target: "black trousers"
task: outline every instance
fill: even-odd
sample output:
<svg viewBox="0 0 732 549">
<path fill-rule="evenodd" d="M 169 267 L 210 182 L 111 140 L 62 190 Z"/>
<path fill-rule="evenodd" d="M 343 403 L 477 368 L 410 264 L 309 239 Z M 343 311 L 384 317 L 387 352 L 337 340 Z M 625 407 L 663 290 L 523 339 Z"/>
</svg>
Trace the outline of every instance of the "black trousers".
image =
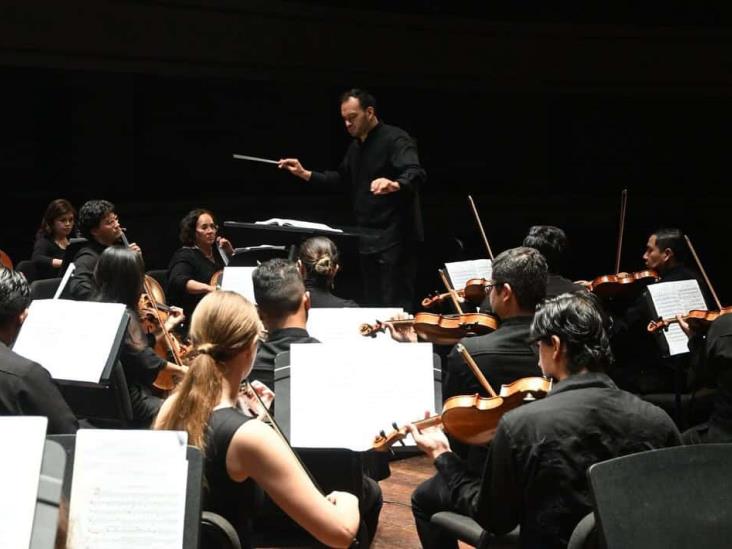
<svg viewBox="0 0 732 549">
<path fill-rule="evenodd" d="M 430 523 L 430 517 L 437 512 L 452 510 L 448 486 L 440 475 L 435 475 L 419 485 L 412 495 L 412 511 L 421 545 L 425 549 L 450 549 L 458 547 L 456 540 L 442 529 Z"/>
<path fill-rule="evenodd" d="M 419 248 L 419 242 L 404 242 L 377 253 L 360 255 L 361 270 L 363 278 L 365 306 L 401 307 L 410 312 L 414 310 L 414 297 Z"/>
</svg>

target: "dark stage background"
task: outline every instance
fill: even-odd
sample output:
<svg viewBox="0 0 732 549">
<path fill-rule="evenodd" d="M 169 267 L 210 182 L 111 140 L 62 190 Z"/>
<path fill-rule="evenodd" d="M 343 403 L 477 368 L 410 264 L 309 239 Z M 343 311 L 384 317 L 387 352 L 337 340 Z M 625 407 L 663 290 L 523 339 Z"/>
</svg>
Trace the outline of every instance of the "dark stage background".
<svg viewBox="0 0 732 549">
<path fill-rule="evenodd" d="M 377 95 L 381 119 L 407 129 L 416 138 L 429 179 L 422 196 L 427 235 L 421 264 L 420 295 L 439 286 L 435 268 L 444 261 L 485 255 L 465 196 L 474 195 L 495 252 L 519 244 L 531 223 L 555 224 L 566 229 L 572 244 L 571 276 L 586 278 L 611 272 L 614 263 L 620 189 L 630 189 L 622 269 L 639 270 L 646 237 L 655 227 L 679 225 L 692 237 L 725 304 L 732 296 L 732 282 L 725 257 L 728 248 L 730 193 L 728 166 L 732 108 L 729 15 L 719 9 L 668 7 L 662 14 L 648 8 L 607 12 L 585 7 L 548 10 L 536 1 L 521 9 L 466 2 L 384 2 L 364 7 L 363 3 L 193 0 L 163 2 L 5 2 L 0 9 L 0 56 L 1 96 L 0 167 L 4 213 L 0 221 L 0 245 L 16 262 L 30 257 L 35 228 L 48 201 L 65 196 L 78 205 L 90 198 L 113 200 L 130 237 L 141 245 L 149 268 L 164 268 L 177 245 L 177 222 L 190 207 L 211 207 L 222 220 L 254 221 L 273 217 L 296 218 L 336 224 L 351 224 L 349 196 L 315 193 L 299 180 L 268 166 L 231 160 L 232 152 L 268 157 L 297 156 L 311 169 L 335 168 L 349 142 L 338 113 L 338 94 L 351 86 L 367 87 Z M 355 251 L 346 245 L 341 289 L 358 297 Z M 250 235 L 227 231 L 237 247 L 263 241 Z"/>
</svg>

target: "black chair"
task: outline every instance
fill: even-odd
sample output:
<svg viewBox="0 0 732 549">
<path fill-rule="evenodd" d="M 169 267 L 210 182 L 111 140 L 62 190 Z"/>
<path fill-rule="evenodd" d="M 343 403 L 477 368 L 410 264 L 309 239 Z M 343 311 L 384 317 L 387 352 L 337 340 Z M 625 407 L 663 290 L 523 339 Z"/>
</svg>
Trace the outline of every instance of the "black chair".
<svg viewBox="0 0 732 549">
<path fill-rule="evenodd" d="M 14 270 L 22 273 L 25 277 L 29 285 L 38 278 L 37 269 L 35 263 L 31 260 L 22 260 L 16 265 Z"/>
<path fill-rule="evenodd" d="M 599 545 L 597 539 L 597 531 L 595 517 L 593 512 L 590 512 L 577 524 L 568 542 L 567 549 L 596 549 Z"/>
<path fill-rule="evenodd" d="M 42 279 L 33 281 L 30 285 L 30 294 L 32 300 L 41 299 L 49 299 L 53 298 L 62 280 L 61 278 L 54 278 L 52 279 Z"/>
<path fill-rule="evenodd" d="M 234 527 L 223 517 L 213 512 L 203 511 L 201 521 L 201 536 L 200 549 L 241 549 L 241 544 L 237 533 Z"/>
<path fill-rule="evenodd" d="M 167 286 L 167 277 L 168 273 L 167 269 L 159 269 L 157 270 L 149 270 L 145 273 L 151 277 L 159 283 L 164 292 Z"/>
<path fill-rule="evenodd" d="M 482 549 L 488 547 L 501 548 L 514 548 L 519 546 L 519 527 L 504 535 L 500 536 L 495 536 L 487 532 L 473 519 L 467 516 L 451 512 L 440 512 L 435 514 L 430 518 L 430 522 L 448 533 L 456 539 L 464 542 L 478 549 Z"/>
<path fill-rule="evenodd" d="M 730 464 L 732 460 L 732 444 L 710 444 L 660 449 L 616 458 L 590 466 L 588 474 L 595 505 L 595 514 L 600 534 L 608 548 L 615 549 L 686 547 L 723 548 L 732 544 L 732 506 L 730 502 Z"/>
</svg>

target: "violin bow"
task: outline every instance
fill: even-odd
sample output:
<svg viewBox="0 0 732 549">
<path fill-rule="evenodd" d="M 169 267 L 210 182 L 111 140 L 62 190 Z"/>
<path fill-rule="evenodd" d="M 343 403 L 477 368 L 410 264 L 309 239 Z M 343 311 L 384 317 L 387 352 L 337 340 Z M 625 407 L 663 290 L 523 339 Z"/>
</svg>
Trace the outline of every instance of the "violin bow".
<svg viewBox="0 0 732 549">
<path fill-rule="evenodd" d="M 442 269 L 438 269 L 438 272 L 449 294 L 458 314 L 462 315 L 463 313 L 458 300 L 458 296 L 456 292 L 450 283 L 444 270 Z"/>
<path fill-rule="evenodd" d="M 302 461 L 300 457 L 292 447 L 288 439 L 284 434 L 276 421 L 262 401 L 256 391 L 251 385 L 248 380 L 244 380 L 242 388 L 250 394 L 254 396 L 258 402 L 268 423 L 271 425 L 275 432 L 280 437 L 290 450 L 292 454 L 309 478 L 318 491 L 323 495 L 325 495 L 325 493 L 319 485 L 309 470 Z"/>
<path fill-rule="evenodd" d="M 711 282 L 691 242 L 690 238 L 686 235 L 684 235 L 687 244 L 696 262 L 699 269 L 702 274 L 720 312 L 722 309 L 721 303 Z"/>
<path fill-rule="evenodd" d="M 496 397 L 498 396 L 475 362 L 474 360 L 462 344 L 458 343 L 456 347 L 457 352 L 461 354 L 462 357 L 473 373 L 485 390 L 489 393 L 491 397 Z"/>
<path fill-rule="evenodd" d="M 472 196 L 468 194 L 468 198 L 479 229 L 481 234 L 488 253 L 490 259 L 493 260 L 494 256 L 491 248 L 485 233 L 482 223 Z"/>
<path fill-rule="evenodd" d="M 621 193 L 620 219 L 619 222 L 619 235 L 616 255 L 615 272 L 616 274 L 620 272 L 620 268 L 622 244 L 624 232 L 624 228 L 627 206 L 627 189 L 623 189 Z"/>
</svg>

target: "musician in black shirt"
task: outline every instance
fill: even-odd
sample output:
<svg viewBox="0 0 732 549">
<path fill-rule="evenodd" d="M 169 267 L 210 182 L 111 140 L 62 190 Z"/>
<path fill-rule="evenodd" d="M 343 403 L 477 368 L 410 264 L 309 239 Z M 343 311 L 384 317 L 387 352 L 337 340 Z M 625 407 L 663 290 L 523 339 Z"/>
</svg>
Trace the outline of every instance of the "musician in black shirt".
<svg viewBox="0 0 732 549">
<path fill-rule="evenodd" d="M 279 166 L 306 181 L 335 188 L 344 183 L 350 184 L 356 222 L 359 226 L 374 230 L 371 234 L 361 237 L 359 247 L 366 303 L 369 305 L 401 306 L 409 310 L 413 309 L 414 286 L 417 264 L 417 243 L 424 240 L 419 198 L 419 187 L 427 177 L 420 164 L 416 144 L 408 134 L 397 127 L 384 124 L 377 118 L 374 97 L 364 90 L 352 89 L 341 96 L 341 114 L 348 132 L 354 138 L 337 170 L 321 172 L 306 170 L 296 158 L 280 159 Z"/>
<path fill-rule="evenodd" d="M 336 296 L 331 292 L 334 288 L 336 275 L 340 269 L 339 252 L 334 242 L 325 236 L 316 236 L 308 239 L 300 245 L 298 255 L 298 264 L 306 289 L 310 295 L 310 303 L 313 308 L 346 308 L 359 307 L 356 302 Z"/>
<path fill-rule="evenodd" d="M 76 211 L 70 202 L 64 199 L 56 199 L 49 204 L 45 212 L 37 233 L 32 255 L 32 261 L 36 270 L 36 279 L 47 279 L 59 276 L 63 258 L 75 225 Z"/>
</svg>

